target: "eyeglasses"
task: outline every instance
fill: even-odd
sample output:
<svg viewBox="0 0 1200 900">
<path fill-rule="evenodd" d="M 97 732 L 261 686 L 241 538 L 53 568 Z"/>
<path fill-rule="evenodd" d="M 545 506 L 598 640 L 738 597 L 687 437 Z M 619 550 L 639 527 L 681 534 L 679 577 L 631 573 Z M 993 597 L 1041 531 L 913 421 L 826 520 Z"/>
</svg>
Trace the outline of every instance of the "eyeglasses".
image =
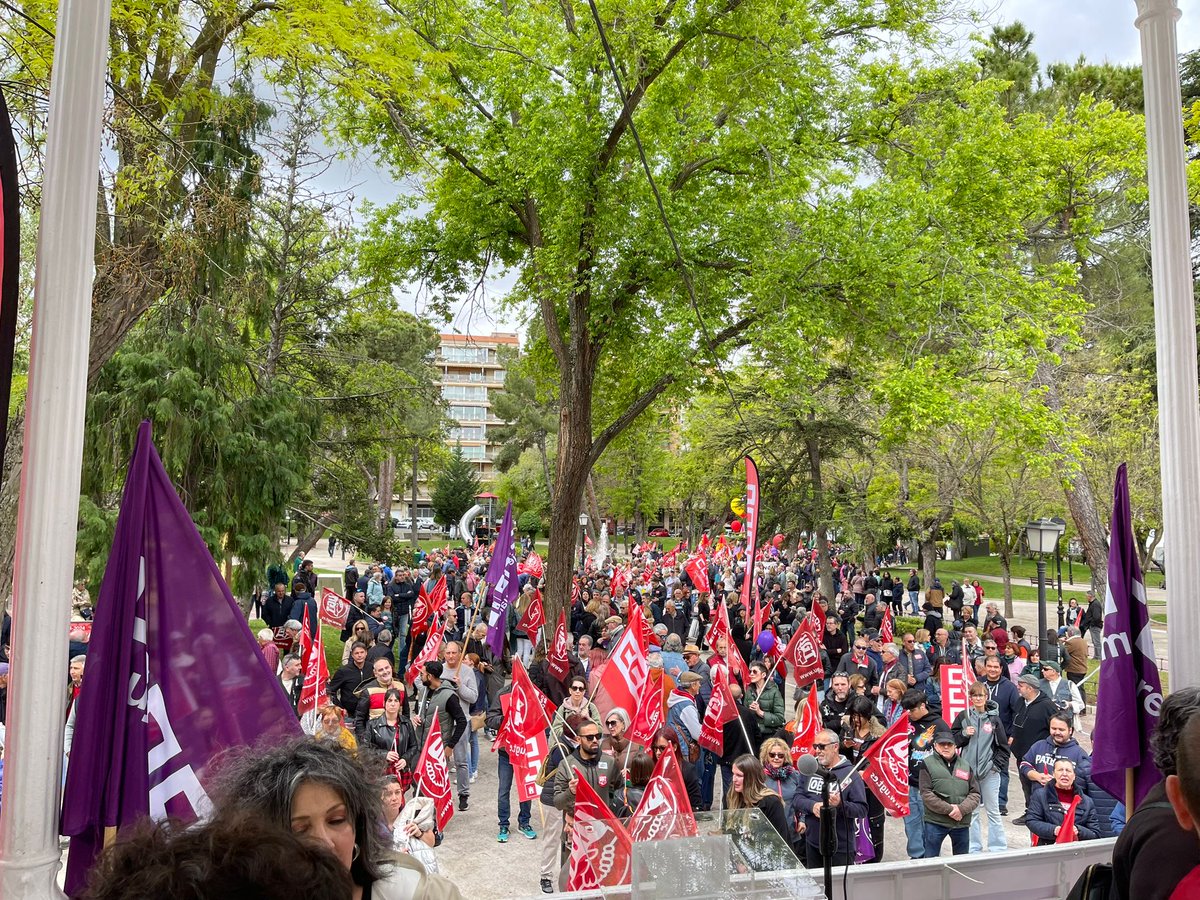
<svg viewBox="0 0 1200 900">
<path fill-rule="evenodd" d="M 576 685 L 572 685 L 570 688 L 570 692 L 582 692 L 586 689 L 582 686 Z"/>
</svg>

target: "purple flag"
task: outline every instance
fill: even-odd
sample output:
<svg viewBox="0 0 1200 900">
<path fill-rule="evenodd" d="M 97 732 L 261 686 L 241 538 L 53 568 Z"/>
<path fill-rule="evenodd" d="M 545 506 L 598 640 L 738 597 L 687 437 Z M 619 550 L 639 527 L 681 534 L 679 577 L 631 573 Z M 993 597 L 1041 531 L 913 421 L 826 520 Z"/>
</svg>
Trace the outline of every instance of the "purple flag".
<svg viewBox="0 0 1200 900">
<path fill-rule="evenodd" d="M 517 596 L 519 583 L 514 547 L 512 523 L 512 501 L 509 500 L 486 576 L 488 586 L 487 598 L 490 605 L 487 644 L 498 658 L 502 653 L 504 637 L 507 630 L 507 611 Z"/>
<path fill-rule="evenodd" d="M 150 422 L 142 422 L 128 473 L 113 542 L 97 604 L 86 675 L 76 706 L 76 722 L 63 799 L 62 833 L 71 837 L 65 889 L 72 897 L 82 892 L 88 871 L 103 844 L 105 828 L 127 825 L 147 815 L 192 820 L 208 813 L 207 770 L 213 755 L 229 747 L 301 733 L 295 714 L 259 649 L 245 619 L 169 479 L 152 442 Z"/>
<path fill-rule="evenodd" d="M 1150 737 L 1156 727 L 1163 698 L 1136 544 L 1132 529 L 1126 467 L 1123 463 L 1117 470 L 1110 534 L 1102 658 L 1099 675 L 1095 726 L 1093 732 L 1092 779 L 1113 796 L 1125 801 L 1126 769 L 1134 769 L 1134 806 L 1163 778 L 1151 760 Z"/>
</svg>

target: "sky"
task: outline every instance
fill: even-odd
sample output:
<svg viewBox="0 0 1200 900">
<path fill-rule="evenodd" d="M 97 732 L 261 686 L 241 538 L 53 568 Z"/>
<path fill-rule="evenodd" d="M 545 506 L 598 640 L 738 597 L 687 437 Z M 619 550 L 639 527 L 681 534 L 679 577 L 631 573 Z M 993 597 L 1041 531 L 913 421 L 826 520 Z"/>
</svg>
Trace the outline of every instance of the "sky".
<svg viewBox="0 0 1200 900">
<path fill-rule="evenodd" d="M 1083 55 L 1093 62 L 1140 64 L 1139 33 L 1134 23 L 1138 12 L 1135 0 L 962 0 L 964 7 L 976 10 L 985 20 L 979 31 L 986 35 L 992 25 L 1021 21 L 1035 35 L 1033 49 L 1044 72 L 1046 64 L 1062 61 L 1073 62 Z M 328 190 L 344 190 L 353 184 L 356 198 L 367 199 L 378 205 L 396 198 L 400 188 L 388 174 L 369 160 L 336 163 L 321 180 L 321 188 Z M 512 283 L 510 277 L 494 279 L 486 288 L 486 303 L 461 304 L 450 324 L 437 324 L 444 331 L 483 335 L 492 331 L 513 331 L 524 334 L 525 322 L 496 313 L 494 300 L 505 293 Z M 1182 15 L 1177 25 L 1178 46 L 1182 53 L 1200 47 L 1200 0 L 1178 0 Z M 963 26 L 948 33 L 945 51 L 952 55 L 969 52 L 970 27 Z M 401 305 L 421 316 L 424 311 L 420 296 L 412 293 L 401 296 Z"/>
</svg>

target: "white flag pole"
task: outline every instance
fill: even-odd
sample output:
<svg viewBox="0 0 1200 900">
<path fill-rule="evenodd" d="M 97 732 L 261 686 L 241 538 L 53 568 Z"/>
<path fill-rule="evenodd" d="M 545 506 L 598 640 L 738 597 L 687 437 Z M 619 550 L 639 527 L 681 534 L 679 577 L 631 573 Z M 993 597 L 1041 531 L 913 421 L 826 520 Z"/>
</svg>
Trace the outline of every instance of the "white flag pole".
<svg viewBox="0 0 1200 900">
<path fill-rule="evenodd" d="M 1200 656 L 1188 640 L 1200 624 L 1200 611 L 1189 599 L 1185 588 L 1200 579 L 1200 556 L 1189 550 L 1189 539 L 1200 530 L 1200 476 L 1195 465 L 1200 453 L 1200 407 L 1198 396 L 1196 327 L 1187 204 L 1187 189 L 1176 28 L 1180 12 L 1176 0 L 1137 0 L 1145 103 L 1150 201 L 1152 273 L 1155 316 L 1162 498 L 1165 534 L 1173 549 L 1169 550 L 1170 579 L 1175 588 L 1168 593 L 1168 615 L 1174 628 L 1168 632 L 1168 653 L 1172 689 L 1200 685 Z"/>
<path fill-rule="evenodd" d="M 17 525 L 12 619 L 12 666 L 7 715 L 6 767 L 0 830 L 0 895 L 9 900 L 63 897 L 55 882 L 60 860 L 58 826 L 68 653 L 67 637 L 76 542 L 89 346 L 101 124 L 111 0 L 61 0 L 57 19 L 37 260 L 21 489 Z"/>
</svg>

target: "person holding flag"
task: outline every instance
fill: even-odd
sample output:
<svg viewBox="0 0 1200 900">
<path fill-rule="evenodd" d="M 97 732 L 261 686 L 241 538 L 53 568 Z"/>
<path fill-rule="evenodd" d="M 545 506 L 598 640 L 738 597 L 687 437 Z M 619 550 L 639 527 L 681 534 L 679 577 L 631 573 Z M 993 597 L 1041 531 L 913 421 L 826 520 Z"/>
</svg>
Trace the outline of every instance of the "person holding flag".
<svg viewBox="0 0 1200 900">
<path fill-rule="evenodd" d="M 425 662 L 420 676 L 425 691 L 420 714 L 413 719 L 414 725 L 422 728 L 423 742 L 427 737 L 435 717 L 439 725 L 448 762 L 453 759 L 454 750 L 467 733 L 467 719 L 454 686 L 442 681 L 443 664 L 435 659 Z M 460 777 L 458 798 L 460 811 L 467 811 L 469 804 L 469 782 L 465 791 Z"/>
<path fill-rule="evenodd" d="M 1101 835 L 1094 803 L 1077 781 L 1075 763 L 1065 757 L 1059 757 L 1054 763 L 1051 781 L 1034 789 L 1026 819 L 1034 845 L 1062 843 L 1098 839 Z"/>
<path fill-rule="evenodd" d="M 817 766 L 811 775 L 803 775 L 792 802 L 791 813 L 802 825 L 805 840 L 806 866 L 811 869 L 821 868 L 826 861 L 820 846 L 820 820 L 825 779 L 832 775 L 829 802 L 833 817 L 834 847 L 830 861 L 834 867 L 847 865 L 855 861 L 858 821 L 867 817 L 869 813 L 864 784 L 851 761 L 840 753 L 840 740 L 837 733 L 828 729 L 820 729 L 812 746 Z"/>
</svg>

